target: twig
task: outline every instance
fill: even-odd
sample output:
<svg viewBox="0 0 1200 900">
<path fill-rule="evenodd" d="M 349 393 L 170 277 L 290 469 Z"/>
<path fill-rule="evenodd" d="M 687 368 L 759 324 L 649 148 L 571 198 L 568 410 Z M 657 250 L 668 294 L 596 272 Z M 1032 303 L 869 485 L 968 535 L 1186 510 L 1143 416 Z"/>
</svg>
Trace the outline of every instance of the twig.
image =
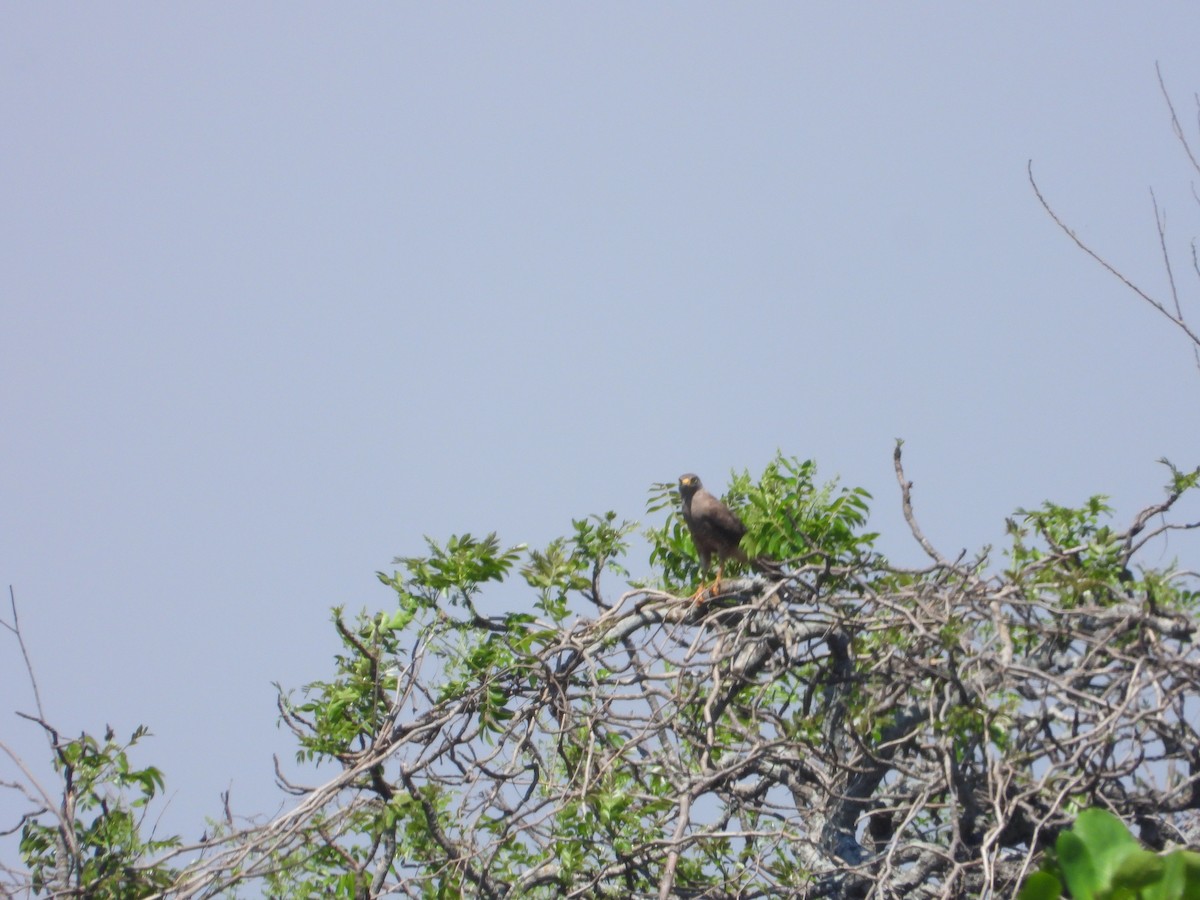
<svg viewBox="0 0 1200 900">
<path fill-rule="evenodd" d="M 1175 108 L 1165 85 L 1160 64 L 1156 62 L 1155 67 L 1159 86 L 1170 113 L 1173 132 L 1183 147 L 1194 169 L 1200 174 L 1200 164 L 1192 150 L 1177 116 Z"/>
<path fill-rule="evenodd" d="M 0 623 L 14 634 L 20 647 L 33 692 L 39 720 L 46 720 L 37 681 L 31 661 L 20 627 L 17 607 L 15 601 L 15 593 L 12 585 L 10 585 L 10 606 L 12 614 L 12 625 L 0 619 Z"/>
<path fill-rule="evenodd" d="M 1061 220 L 1042 194 L 1032 172 L 1032 159 L 1027 164 L 1028 178 L 1037 198 L 1045 211 L 1059 227 L 1077 246 L 1123 284 L 1184 332 L 1196 347 L 1200 348 L 1200 336 L 1190 328 L 1181 315 L 1172 314 L 1162 303 L 1152 297 L 1081 240 L 1075 232 Z"/>
<path fill-rule="evenodd" d="M 902 492 L 902 508 L 905 519 L 914 537 L 925 552 L 940 567 L 949 567 L 949 563 L 926 538 L 916 521 L 911 502 L 911 490 L 913 483 L 907 480 L 901 463 L 903 440 L 897 438 L 893 456 L 895 472 Z"/>
</svg>

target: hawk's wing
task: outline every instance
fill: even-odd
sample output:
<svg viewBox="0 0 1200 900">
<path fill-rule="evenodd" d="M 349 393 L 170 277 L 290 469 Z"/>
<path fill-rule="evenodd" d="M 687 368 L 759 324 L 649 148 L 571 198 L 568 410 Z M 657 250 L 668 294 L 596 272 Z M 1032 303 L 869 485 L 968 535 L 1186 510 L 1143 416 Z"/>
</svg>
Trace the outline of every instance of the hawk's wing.
<svg viewBox="0 0 1200 900">
<path fill-rule="evenodd" d="M 694 544 L 704 554 L 716 553 L 720 559 L 745 559 L 740 547 L 740 542 L 746 531 L 745 525 L 727 506 L 706 490 L 700 489 L 691 501 L 691 528 Z"/>
</svg>

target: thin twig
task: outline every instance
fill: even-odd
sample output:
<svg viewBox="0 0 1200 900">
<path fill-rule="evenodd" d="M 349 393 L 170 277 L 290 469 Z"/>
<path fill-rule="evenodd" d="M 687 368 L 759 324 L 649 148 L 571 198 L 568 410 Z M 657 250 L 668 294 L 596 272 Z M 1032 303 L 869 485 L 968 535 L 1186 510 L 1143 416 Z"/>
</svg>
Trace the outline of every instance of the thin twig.
<svg viewBox="0 0 1200 900">
<path fill-rule="evenodd" d="M 1042 207 L 1063 232 L 1082 250 L 1139 297 L 1150 305 L 1185 333 L 1195 347 L 1200 347 L 1200 336 L 1190 328 L 1182 317 L 1174 315 L 1160 302 L 1147 293 L 1080 239 L 1073 229 L 1066 225 L 1049 204 L 1041 192 L 1032 172 L 1032 159 L 1027 166 L 1029 181 Z"/>
<path fill-rule="evenodd" d="M 1154 191 L 1150 191 L 1159 241 L 1175 311 L 1174 322 L 1183 322 L 1183 316 L 1169 252 L 1166 242 L 1166 222 L 1165 211 L 1160 210 Z"/>
<path fill-rule="evenodd" d="M 1173 132 L 1183 147 L 1194 169 L 1200 174 L 1200 164 L 1192 150 L 1189 142 L 1180 123 L 1163 77 L 1160 64 L 1156 61 L 1155 67 L 1159 86 L 1170 113 Z"/>
<path fill-rule="evenodd" d="M 15 635 L 23 657 L 29 679 L 34 695 L 35 703 L 39 719 L 45 722 L 46 718 L 37 681 L 28 651 L 21 632 L 17 607 L 15 601 L 15 593 L 12 585 L 10 585 L 10 606 L 12 614 L 12 624 L 7 623 L 0 619 L 0 624 L 7 628 Z"/>
</svg>

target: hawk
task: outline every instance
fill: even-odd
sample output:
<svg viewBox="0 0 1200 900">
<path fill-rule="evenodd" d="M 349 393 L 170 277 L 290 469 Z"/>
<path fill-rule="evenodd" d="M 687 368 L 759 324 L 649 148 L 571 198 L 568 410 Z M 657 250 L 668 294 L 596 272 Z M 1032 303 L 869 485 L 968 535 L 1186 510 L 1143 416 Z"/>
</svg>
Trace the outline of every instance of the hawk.
<svg viewBox="0 0 1200 900">
<path fill-rule="evenodd" d="M 708 572 L 714 553 L 718 560 L 717 578 L 713 586 L 714 592 L 719 592 L 724 563 L 731 559 L 750 564 L 760 571 L 775 572 L 778 568 L 765 559 L 750 561 L 739 545 L 747 527 L 728 506 L 704 488 L 698 475 L 690 473 L 680 476 L 678 484 L 682 502 L 682 514 L 698 553 L 702 572 Z M 705 591 L 702 584 L 697 597 Z"/>
</svg>

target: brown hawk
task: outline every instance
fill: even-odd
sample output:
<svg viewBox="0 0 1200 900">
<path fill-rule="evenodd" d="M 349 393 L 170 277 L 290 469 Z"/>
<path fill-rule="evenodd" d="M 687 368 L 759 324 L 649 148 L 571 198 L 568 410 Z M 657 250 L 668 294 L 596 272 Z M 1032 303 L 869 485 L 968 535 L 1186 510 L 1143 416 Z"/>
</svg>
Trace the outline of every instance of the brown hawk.
<svg viewBox="0 0 1200 900">
<path fill-rule="evenodd" d="M 682 514 L 699 556 L 702 572 L 707 574 L 714 554 L 718 560 L 718 572 L 713 587 L 714 592 L 719 592 L 724 563 L 731 559 L 750 564 L 760 571 L 777 572 L 779 568 L 766 559 L 750 561 L 739 544 L 746 531 L 746 526 L 728 506 L 704 488 L 698 475 L 688 473 L 679 477 L 679 489 L 682 501 Z M 704 591 L 703 583 L 697 593 L 698 598 Z"/>
</svg>

